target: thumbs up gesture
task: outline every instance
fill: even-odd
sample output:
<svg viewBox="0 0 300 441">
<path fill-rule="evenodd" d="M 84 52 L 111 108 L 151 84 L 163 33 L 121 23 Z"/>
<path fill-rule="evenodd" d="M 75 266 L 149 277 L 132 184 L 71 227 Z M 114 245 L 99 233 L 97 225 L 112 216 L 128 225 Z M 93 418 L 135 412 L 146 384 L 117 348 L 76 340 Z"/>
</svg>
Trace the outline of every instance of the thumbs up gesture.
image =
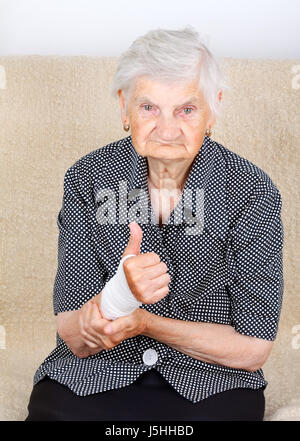
<svg viewBox="0 0 300 441">
<path fill-rule="evenodd" d="M 123 253 L 122 258 L 130 254 L 135 254 L 135 256 L 130 257 L 123 262 L 123 268 L 128 285 L 132 293 L 137 300 L 146 304 L 152 304 L 157 302 L 163 298 L 169 291 L 170 275 L 167 273 L 168 269 L 165 263 L 161 261 L 159 255 L 154 252 L 140 254 L 140 244 L 141 246 L 143 232 L 139 225 L 134 222 L 129 223 L 130 233 L 130 238 L 128 244 Z"/>
</svg>

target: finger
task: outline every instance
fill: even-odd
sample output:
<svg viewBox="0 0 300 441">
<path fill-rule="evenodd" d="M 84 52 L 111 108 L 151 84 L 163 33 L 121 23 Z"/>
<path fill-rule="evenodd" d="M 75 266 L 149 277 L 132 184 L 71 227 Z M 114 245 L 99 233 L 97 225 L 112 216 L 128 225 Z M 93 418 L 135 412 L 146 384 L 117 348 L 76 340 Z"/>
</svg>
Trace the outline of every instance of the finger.
<svg viewBox="0 0 300 441">
<path fill-rule="evenodd" d="M 170 283 L 171 278 L 169 274 L 167 273 L 164 274 L 156 278 L 151 280 L 151 287 L 153 291 L 153 292 L 159 289 L 164 287 Z"/>
<path fill-rule="evenodd" d="M 91 310 L 92 316 L 92 318 L 97 319 L 100 321 L 103 317 L 101 312 L 99 303 L 92 299 L 91 299 L 90 303 L 92 306 Z"/>
<path fill-rule="evenodd" d="M 97 305 L 99 313 L 102 319 L 104 317 L 102 313 L 101 308 L 102 295 L 103 291 L 102 291 L 90 301 L 92 302 L 96 305 Z"/>
<path fill-rule="evenodd" d="M 136 271 L 139 269 L 143 271 L 148 268 L 158 264 L 160 263 L 160 257 L 156 253 L 152 252 L 148 253 L 143 253 L 136 256 L 133 256 L 124 261 L 123 266 L 124 270 L 131 270 L 131 269 Z"/>
<path fill-rule="evenodd" d="M 159 289 L 155 291 L 154 295 L 152 297 L 151 304 L 155 303 L 161 300 L 169 291 L 169 287 L 167 286 L 164 287 Z"/>
<path fill-rule="evenodd" d="M 120 317 L 112 322 L 105 325 L 103 329 L 104 334 L 106 335 L 110 335 L 118 333 L 123 331 L 128 327 L 129 321 L 128 317 L 126 316 L 122 317 Z"/>
<path fill-rule="evenodd" d="M 111 344 L 115 345 L 108 336 L 105 336 L 103 332 L 103 327 L 110 321 L 106 319 L 100 318 L 100 316 L 98 307 L 97 303 L 91 300 L 84 305 L 84 311 L 83 322 L 84 330 L 83 335 L 84 341 L 92 350 L 98 349 L 100 350 L 106 347 L 110 348 Z"/>
<path fill-rule="evenodd" d="M 110 335 L 111 334 L 107 334 L 104 330 L 107 326 L 111 325 L 114 321 L 103 318 L 97 322 L 97 327 L 95 327 L 95 332 L 93 332 L 93 335 L 96 336 L 98 342 L 100 346 L 106 345 L 108 348 L 113 342 L 113 346 L 115 346 L 115 342 L 111 340 Z"/>
<path fill-rule="evenodd" d="M 133 254 L 138 255 L 140 252 L 140 248 L 142 240 L 143 234 L 143 232 L 140 226 L 135 222 L 131 222 L 129 225 L 130 232 L 130 236 L 128 244 L 123 253 L 123 257 L 129 254 Z"/>
<path fill-rule="evenodd" d="M 91 301 L 87 303 L 87 308 L 85 316 L 85 328 L 87 331 L 84 337 L 89 341 L 94 343 L 98 343 L 101 341 L 99 337 L 100 337 L 101 331 L 103 327 L 106 323 L 106 319 L 103 319 L 99 311 L 98 306 L 96 302 Z"/>
<path fill-rule="evenodd" d="M 97 344 L 99 339 L 98 332 L 93 328 L 95 321 L 99 321 L 99 310 L 97 314 L 97 311 L 94 309 L 98 307 L 97 306 L 94 302 L 88 302 L 84 322 L 85 329 L 86 331 L 84 336 L 85 340 L 91 343 Z"/>
<path fill-rule="evenodd" d="M 167 273 L 168 269 L 167 265 L 163 262 L 158 263 L 160 264 L 156 264 L 146 268 L 143 271 L 143 277 L 149 280 L 152 280 L 166 273 Z"/>
</svg>

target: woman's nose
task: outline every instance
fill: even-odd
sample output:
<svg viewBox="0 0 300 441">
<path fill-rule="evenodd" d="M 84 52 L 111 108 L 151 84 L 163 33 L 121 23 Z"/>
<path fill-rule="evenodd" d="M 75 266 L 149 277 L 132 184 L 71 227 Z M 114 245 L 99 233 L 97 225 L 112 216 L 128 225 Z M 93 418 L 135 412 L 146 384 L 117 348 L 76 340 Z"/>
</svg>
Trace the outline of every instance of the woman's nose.
<svg viewBox="0 0 300 441">
<path fill-rule="evenodd" d="M 169 142 L 176 141 L 180 135 L 180 128 L 178 123 L 174 118 L 170 117 L 162 117 L 158 120 L 157 125 L 157 132 L 158 136 L 161 141 L 166 143 Z"/>
</svg>

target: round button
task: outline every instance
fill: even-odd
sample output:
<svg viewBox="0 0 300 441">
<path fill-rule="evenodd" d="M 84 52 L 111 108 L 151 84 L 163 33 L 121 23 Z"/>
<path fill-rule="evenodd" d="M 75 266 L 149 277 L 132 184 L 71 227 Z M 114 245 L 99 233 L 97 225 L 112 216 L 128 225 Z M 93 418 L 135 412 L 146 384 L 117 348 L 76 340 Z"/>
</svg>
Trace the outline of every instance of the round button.
<svg viewBox="0 0 300 441">
<path fill-rule="evenodd" d="M 155 350 L 150 348 L 145 351 L 143 355 L 143 360 L 146 365 L 152 365 L 156 363 L 158 359 L 158 355 L 156 351 Z"/>
</svg>

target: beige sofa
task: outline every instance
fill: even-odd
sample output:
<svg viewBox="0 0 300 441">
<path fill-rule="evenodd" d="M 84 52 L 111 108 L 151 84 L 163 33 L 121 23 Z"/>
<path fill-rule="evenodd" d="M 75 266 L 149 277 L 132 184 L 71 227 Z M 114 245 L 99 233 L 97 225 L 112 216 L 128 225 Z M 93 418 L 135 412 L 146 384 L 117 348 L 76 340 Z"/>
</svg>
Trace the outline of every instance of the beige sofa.
<svg viewBox="0 0 300 441">
<path fill-rule="evenodd" d="M 0 56 L 0 137 L 1 159 L 1 244 L 0 365 L 0 420 L 24 420 L 27 415 L 27 406 L 32 387 L 33 376 L 39 365 L 54 347 L 56 325 L 52 307 L 52 289 L 57 266 L 57 243 L 58 233 L 56 218 L 61 205 L 64 174 L 68 167 L 85 154 L 112 141 L 128 136 L 123 130 L 118 105 L 109 95 L 109 85 L 118 60 L 113 57 L 64 57 L 63 56 Z M 231 89 L 225 91 L 223 98 L 223 113 L 215 123 L 212 138 L 253 162 L 267 172 L 281 192 L 283 200 L 283 217 L 285 232 L 284 265 L 285 286 L 284 299 L 278 335 L 272 353 L 264 367 L 264 372 L 269 384 L 266 390 L 266 420 L 300 419 L 300 332 L 299 263 L 299 181 L 296 174 L 299 168 L 300 110 L 300 82 L 296 72 L 300 70 L 300 60 L 285 60 L 277 61 L 222 58 L 220 62 L 228 78 Z"/>
</svg>

